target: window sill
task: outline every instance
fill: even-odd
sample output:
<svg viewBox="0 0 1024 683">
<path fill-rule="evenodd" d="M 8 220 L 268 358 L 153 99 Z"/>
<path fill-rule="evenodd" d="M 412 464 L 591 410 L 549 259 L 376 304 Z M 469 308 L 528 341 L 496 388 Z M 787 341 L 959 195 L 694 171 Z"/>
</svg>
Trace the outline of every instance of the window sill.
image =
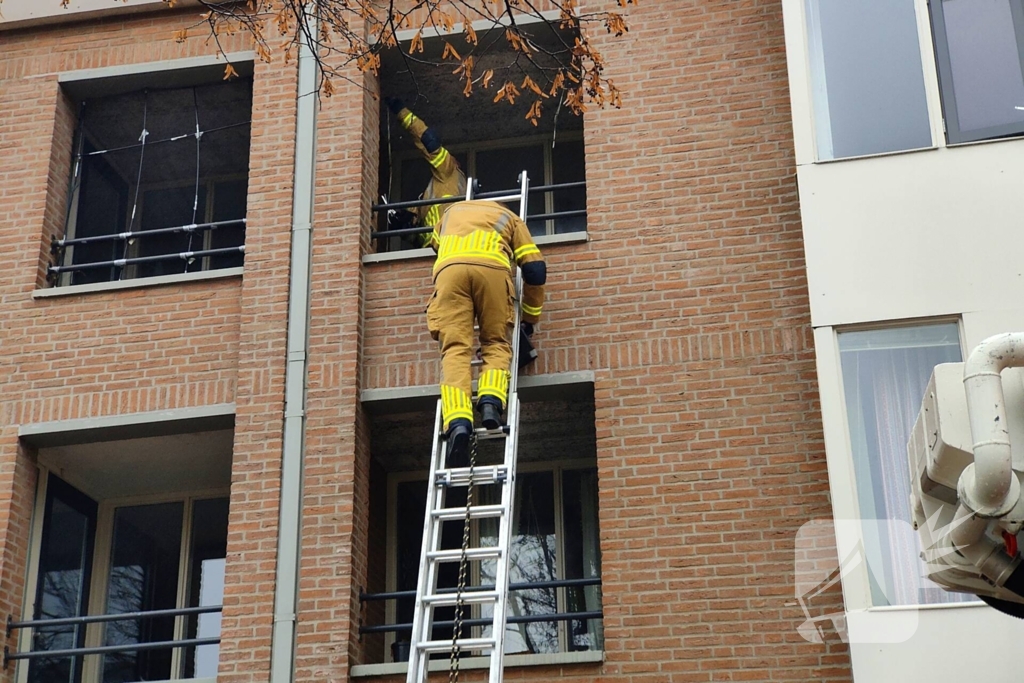
<svg viewBox="0 0 1024 683">
<path fill-rule="evenodd" d="M 937 150 L 942 148 L 945 145 L 932 145 L 932 146 L 902 150 L 896 150 L 869 154 L 840 157 L 829 159 L 817 159 L 812 162 L 799 165 L 827 165 L 845 162 L 860 160 L 906 155 Z"/>
<path fill-rule="evenodd" d="M 368 264 L 395 261 L 400 261 L 427 258 L 433 259 L 435 255 L 434 250 L 427 248 L 423 248 L 392 252 L 388 252 L 376 254 L 367 254 L 362 257 L 362 264 Z M 588 232 L 584 231 L 577 232 L 539 236 L 535 238 L 535 242 L 538 246 L 572 243 L 588 242 Z"/>
<path fill-rule="evenodd" d="M 173 284 L 241 276 L 243 272 L 243 267 L 237 267 L 214 270 L 111 282 L 97 283 L 40 289 L 33 291 L 32 295 L 34 299 L 76 295 Z"/>
<path fill-rule="evenodd" d="M 577 652 L 546 654 L 509 654 L 504 657 L 505 667 L 522 666 L 535 666 L 601 663 L 604 659 L 604 651 L 583 651 Z M 407 674 L 407 662 L 358 665 L 351 667 L 351 678 L 402 674 Z M 490 661 L 489 657 L 468 657 L 461 660 L 460 669 L 488 669 Z M 429 672 L 447 671 L 449 666 L 448 660 L 431 660 L 429 667 Z"/>
<path fill-rule="evenodd" d="M 868 612 L 894 612 L 928 610 L 941 610 L 970 608 L 987 607 L 986 603 L 979 599 L 968 602 L 907 605 L 883 605 L 871 606 L 867 608 Z"/>
</svg>

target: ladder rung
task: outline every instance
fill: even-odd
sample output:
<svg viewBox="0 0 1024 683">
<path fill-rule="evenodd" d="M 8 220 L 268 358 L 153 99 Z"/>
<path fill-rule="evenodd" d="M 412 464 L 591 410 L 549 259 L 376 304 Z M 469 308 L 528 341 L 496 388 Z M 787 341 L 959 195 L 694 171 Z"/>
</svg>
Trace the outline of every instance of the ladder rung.
<svg viewBox="0 0 1024 683">
<path fill-rule="evenodd" d="M 470 508 L 470 518 L 475 519 L 495 517 L 501 517 L 504 513 L 504 509 L 502 505 L 488 505 L 474 506 Z M 444 521 L 457 521 L 465 519 L 466 513 L 464 506 L 454 508 L 446 508 L 431 511 L 432 518 Z"/>
<path fill-rule="evenodd" d="M 503 464 L 494 466 L 478 466 L 473 468 L 472 479 L 470 475 L 470 467 L 442 470 L 435 471 L 435 486 L 456 486 L 483 485 L 501 483 L 507 480 L 507 469 Z"/>
<path fill-rule="evenodd" d="M 521 193 L 514 193 L 516 194 L 511 194 L 494 197 L 489 197 L 488 200 L 500 203 L 509 201 L 514 200 L 521 200 Z"/>
<path fill-rule="evenodd" d="M 498 591 L 464 591 L 461 596 L 463 604 L 482 604 L 497 601 L 499 597 Z M 430 605 L 435 607 L 442 606 L 455 606 L 459 602 L 457 593 L 443 593 L 439 594 L 427 595 L 423 599 L 424 604 Z"/>
<path fill-rule="evenodd" d="M 470 560 L 495 559 L 499 558 L 502 553 L 501 549 L 496 547 L 479 547 L 475 548 L 468 548 L 465 552 L 465 556 Z M 450 549 L 446 550 L 429 551 L 426 559 L 438 562 L 449 562 L 462 560 L 463 552 L 461 549 Z"/>
<path fill-rule="evenodd" d="M 482 366 L 484 361 L 480 359 L 475 358 L 471 360 L 471 366 Z"/>
<path fill-rule="evenodd" d="M 508 425 L 504 425 L 498 429 L 490 430 L 483 428 L 476 428 L 474 431 L 478 440 L 490 440 L 504 438 L 508 436 L 510 429 Z"/>
<path fill-rule="evenodd" d="M 462 650 L 473 651 L 471 650 L 492 649 L 496 646 L 494 638 L 465 638 L 455 641 Z M 450 639 L 441 641 L 428 641 L 417 644 L 417 648 L 421 651 L 429 653 L 447 652 L 452 649 L 453 642 Z"/>
</svg>

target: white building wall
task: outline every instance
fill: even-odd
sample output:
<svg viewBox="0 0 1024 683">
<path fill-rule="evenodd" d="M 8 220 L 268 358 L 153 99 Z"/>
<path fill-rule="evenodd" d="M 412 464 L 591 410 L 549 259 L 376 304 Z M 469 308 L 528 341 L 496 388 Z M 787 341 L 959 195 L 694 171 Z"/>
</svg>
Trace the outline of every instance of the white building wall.
<svg viewBox="0 0 1024 683">
<path fill-rule="evenodd" d="M 812 324 L 814 328 L 821 405 L 834 514 L 837 519 L 857 519 L 859 515 L 835 330 L 844 326 L 935 318 L 960 318 L 964 354 L 984 338 L 1000 332 L 1024 330 L 1024 140 L 1005 140 L 951 147 L 945 145 L 926 0 L 916 0 L 922 57 L 934 149 L 815 163 L 815 136 L 804 0 L 783 0 L 796 155 Z M 911 638 L 895 644 L 850 643 L 855 682 L 866 683 L 917 681 L 958 683 L 965 680 L 1021 681 L 1020 664 L 1012 654 L 1024 639 L 1024 623 L 985 606 L 871 607 L 867 570 L 860 566 L 843 577 L 844 600 L 857 623 L 884 631 L 911 610 L 917 611 L 917 626 Z"/>
</svg>

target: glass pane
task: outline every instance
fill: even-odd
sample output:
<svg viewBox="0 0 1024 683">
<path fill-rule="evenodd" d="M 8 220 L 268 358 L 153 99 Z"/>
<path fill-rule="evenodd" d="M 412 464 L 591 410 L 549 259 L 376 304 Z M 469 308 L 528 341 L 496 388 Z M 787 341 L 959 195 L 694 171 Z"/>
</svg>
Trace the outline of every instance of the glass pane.
<svg viewBox="0 0 1024 683">
<path fill-rule="evenodd" d="M 570 141 L 568 142 L 558 142 L 552 150 L 553 183 L 557 184 L 581 181 L 585 181 L 584 141 Z M 586 187 L 551 192 L 555 212 L 582 210 L 586 210 Z M 586 231 L 586 215 L 554 219 L 554 230 L 556 234 L 582 231 Z"/>
<path fill-rule="evenodd" d="M 519 186 L 519 175 L 523 169 L 527 171 L 531 185 L 544 185 L 544 153 L 541 144 L 527 147 L 514 147 L 481 151 L 476 153 L 476 174 L 479 179 L 479 192 L 517 190 Z M 545 213 L 545 205 L 543 193 L 532 193 L 528 202 L 528 215 Z M 544 221 L 528 221 L 527 222 L 533 235 L 545 234 L 546 229 Z M 518 202 L 513 202 L 505 204 L 518 215 L 519 207 Z"/>
<path fill-rule="evenodd" d="M 183 502 L 171 503 L 117 508 L 114 516 L 111 567 L 108 584 L 107 614 L 176 608 L 181 541 Z M 137 681 L 169 679 L 172 650 L 164 649 L 104 655 L 103 683 L 133 683 Z M 112 622 L 106 625 L 104 645 L 114 645 L 174 640 L 174 617 L 162 617 Z"/>
<path fill-rule="evenodd" d="M 555 536 L 554 495 L 553 474 L 549 472 L 517 473 L 515 512 L 517 521 L 510 554 L 510 583 L 533 583 L 553 581 L 557 578 L 557 540 Z M 558 622 L 539 621 L 507 624 L 505 635 L 505 653 L 550 653 L 559 651 Z M 529 588 L 511 592 L 508 604 L 508 618 L 558 613 L 557 592 L 555 588 Z M 494 546 L 497 542 L 496 524 L 481 524 L 481 546 Z M 481 584 L 494 586 L 496 563 L 491 560 L 481 562 Z M 490 617 L 493 611 L 487 606 L 481 610 L 483 617 Z M 489 635 L 491 627 L 484 627 L 483 636 Z"/>
<path fill-rule="evenodd" d="M 942 0 L 942 10 L 960 132 L 966 134 L 988 128 L 1015 125 L 1019 126 L 1018 130 L 1024 131 L 1024 112 L 1015 107 L 1024 106 L 1024 76 L 1022 78 L 1020 32 L 1023 28 L 1013 20 L 1023 18 L 1020 12 L 1011 12 L 1010 0 Z"/>
<path fill-rule="evenodd" d="M 96 503 L 52 474 L 47 481 L 47 498 L 38 574 L 38 583 L 34 619 L 44 619 L 82 616 L 86 613 L 89 573 L 92 562 L 92 548 L 95 526 Z M 73 683 L 81 678 L 81 660 L 69 658 L 29 660 L 29 683 Z M 33 632 L 32 649 L 36 651 L 66 649 L 83 646 L 84 628 L 76 626 L 37 627 Z"/>
<path fill-rule="evenodd" d="M 193 204 L 198 204 L 195 222 L 202 222 L 205 216 L 206 186 L 199 186 L 197 197 L 196 186 L 192 185 L 150 190 L 142 192 L 141 224 L 138 228 L 142 231 L 188 225 L 194 222 Z M 203 234 L 178 232 L 136 238 L 138 245 L 137 256 L 175 255 L 185 251 L 201 250 L 203 246 Z M 182 273 L 188 270 L 194 271 L 202 269 L 200 265 L 187 264 L 180 258 L 137 264 L 136 277 L 146 277 Z"/>
<path fill-rule="evenodd" d="M 223 599 L 227 528 L 229 507 L 227 498 L 196 501 L 193 508 L 192 539 L 189 567 L 189 607 L 222 605 Z M 216 677 L 219 654 L 218 644 L 189 648 L 186 652 L 185 677 Z M 218 611 L 194 616 L 188 619 L 188 638 L 215 638 L 220 636 L 221 615 Z"/>
<path fill-rule="evenodd" d="M 563 514 L 565 559 L 564 563 L 566 579 L 600 578 L 600 559 L 596 469 L 564 471 L 563 475 Z M 602 619 L 570 620 L 568 647 L 570 651 L 603 649 L 603 626 Z M 600 585 L 566 588 L 566 612 L 600 611 L 602 607 Z"/>
<path fill-rule="evenodd" d="M 925 388 L 935 364 L 961 361 L 960 345 L 957 324 L 949 323 L 840 333 L 838 337 L 843 382 L 860 510 L 863 518 L 900 520 L 910 525 L 909 495 L 911 490 L 907 462 L 907 442 L 920 408 Z M 865 523 L 865 550 L 869 559 L 880 558 L 885 586 L 872 585 L 874 605 L 971 601 L 973 597 L 948 593 L 923 577 L 924 572 L 919 559 L 920 549 L 916 534 L 881 534 L 877 524 Z"/>
<path fill-rule="evenodd" d="M 829 159 L 927 147 L 931 144 L 914 0 L 806 0 L 813 94 L 817 133 L 818 159 Z"/>
<path fill-rule="evenodd" d="M 83 150 L 87 155 L 82 160 L 77 213 L 73 237 L 79 238 L 120 233 L 125 231 L 129 185 L 122 174 L 128 168 L 138 168 L 138 149 L 92 155 L 88 154 L 96 149 L 87 142 Z M 74 264 L 82 264 L 110 261 L 124 257 L 125 244 L 123 240 L 110 240 L 89 244 L 77 245 L 67 248 Z M 72 271 L 71 284 L 81 284 L 109 281 L 118 277 L 120 273 L 119 267 Z"/>
<path fill-rule="evenodd" d="M 245 218 L 247 202 L 247 178 L 217 183 L 214 188 L 213 208 L 211 220 L 215 222 L 240 219 Z M 239 223 L 220 227 L 211 230 L 210 248 L 214 249 L 244 245 L 245 237 L 245 223 Z M 244 258 L 243 253 L 211 257 L 211 268 L 225 268 L 242 266 Z"/>
</svg>

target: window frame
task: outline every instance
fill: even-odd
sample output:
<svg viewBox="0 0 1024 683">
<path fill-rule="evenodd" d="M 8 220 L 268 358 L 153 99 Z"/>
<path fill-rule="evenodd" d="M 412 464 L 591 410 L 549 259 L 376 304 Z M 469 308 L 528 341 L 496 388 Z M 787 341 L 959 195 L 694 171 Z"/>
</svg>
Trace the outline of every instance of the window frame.
<svg viewBox="0 0 1024 683">
<path fill-rule="evenodd" d="M 466 167 L 464 171 L 467 177 L 476 177 L 476 153 L 483 151 L 523 148 L 541 146 L 543 154 L 544 176 L 541 185 L 552 185 L 554 176 L 554 154 L 550 144 L 555 138 L 547 133 L 528 136 L 496 139 L 477 142 L 464 142 L 443 145 L 455 156 L 466 155 Z M 422 157 L 416 149 L 403 149 L 394 154 L 391 163 L 391 170 L 394 196 L 402 197 L 404 188 L 402 187 L 403 165 L 410 162 L 422 162 Z M 588 225 L 584 229 L 566 233 L 555 233 L 555 218 L 545 219 L 545 232 L 534 237 L 548 237 L 556 235 L 586 234 Z M 560 132 L 558 139 L 565 142 L 585 142 L 584 130 Z M 544 192 L 544 213 L 554 213 L 554 191 Z M 516 188 L 487 188 L 495 191 Z M 586 161 L 584 153 L 584 177 L 586 174 Z M 537 183 L 536 179 L 530 178 L 531 186 Z"/>
<path fill-rule="evenodd" d="M 63 93 L 73 103 L 113 96 L 125 95 L 150 88 L 163 90 L 193 87 L 215 86 L 223 82 L 223 59 L 203 57 L 145 64 L 86 70 L 60 75 L 59 80 Z M 84 165 L 76 156 L 82 153 L 86 136 L 82 123 L 81 107 L 74 107 L 74 131 L 71 141 L 71 165 L 68 178 L 69 185 L 65 203 L 64 239 L 75 239 L 79 217 L 81 182 Z M 119 278 L 110 277 L 96 282 L 72 284 L 75 271 L 59 272 L 48 289 L 66 289 L 72 287 L 101 287 L 127 281 L 138 281 L 140 285 L 154 278 L 185 277 L 198 273 L 212 273 L 222 270 L 232 270 L 237 267 L 211 268 L 213 256 L 204 256 L 199 261 L 199 268 L 178 274 L 137 276 L 138 264 L 126 264 Z M 134 190 L 139 190 L 135 210 L 141 211 L 144 191 L 166 187 L 195 187 L 195 182 L 164 181 L 156 183 L 129 184 L 129 195 L 135 196 Z M 252 51 L 225 55 L 226 59 L 238 68 L 243 78 L 254 82 L 253 71 L 256 56 Z M 244 174 L 222 174 L 203 177 L 201 184 L 208 188 L 206 207 L 202 213 L 207 216 L 212 209 L 209 191 L 216 182 L 251 179 L 248 171 Z M 74 263 L 75 245 L 68 245 L 56 265 L 70 265 Z M 124 258 L 133 258 L 138 254 L 140 242 L 128 246 Z M 252 103 L 250 99 L 249 110 L 249 145 L 251 154 L 252 132 Z M 130 219 L 133 201 L 127 201 L 125 226 Z M 211 241 L 211 230 L 203 230 L 203 245 Z"/>
<path fill-rule="evenodd" d="M 181 548 L 177 575 L 176 608 L 186 607 L 189 597 L 189 570 L 192 557 L 192 529 L 195 502 L 204 500 L 229 498 L 230 490 L 219 487 L 185 492 L 176 492 L 109 498 L 98 501 L 92 541 L 92 561 L 89 572 L 88 598 L 85 615 L 106 614 L 106 607 L 113 537 L 114 514 L 117 508 L 178 502 L 183 503 Z M 38 497 L 45 498 L 50 468 L 40 463 L 37 487 L 36 520 L 33 527 L 30 553 L 35 560 L 28 568 L 24 614 L 35 617 L 33 603 L 38 584 L 38 559 L 43 537 L 45 501 L 40 504 Z M 101 680 L 104 654 L 79 655 L 82 683 L 94 683 Z M 206 681 L 210 678 L 183 678 L 186 648 L 173 648 L 169 680 L 194 681 Z M 102 646 L 105 635 L 105 623 L 88 623 L 85 628 L 84 647 Z M 188 615 L 175 616 L 174 641 L 187 639 Z M 19 660 L 15 678 L 18 683 L 27 683 L 30 660 Z M 19 651 L 26 650 L 31 641 L 32 629 L 22 629 Z M 69 484 L 79 491 L 72 480 Z"/>
<path fill-rule="evenodd" d="M 989 127 L 965 134 L 960 128 L 956 94 L 949 49 L 943 5 L 944 0 L 929 0 L 928 5 L 930 12 L 930 35 L 936 63 L 938 85 L 941 97 L 943 126 L 948 144 L 959 144 L 986 141 L 1007 137 L 1024 136 L 1024 122 Z M 1023 75 L 1024 73 L 1024 3 L 1019 0 L 1008 0 L 1017 39 L 1018 57 Z"/>
<path fill-rule="evenodd" d="M 915 318 L 815 328 L 816 349 L 824 351 L 823 342 L 827 334 L 828 353 L 819 352 L 818 371 L 826 445 L 826 457 L 829 467 L 829 481 L 835 520 L 862 520 L 866 511 L 872 519 L 874 512 L 861 510 L 852 434 L 847 403 L 839 339 L 840 333 L 877 331 L 955 323 L 962 359 L 967 357 L 965 325 L 961 316 L 937 316 L 925 318 Z M 843 568 L 842 581 L 845 611 L 868 610 L 881 610 L 953 609 L 984 605 L 979 601 L 930 603 L 876 604 L 870 586 L 869 569 L 865 561 L 852 568 Z M 865 533 L 863 525 L 836 525 L 837 537 L 856 527 L 857 538 L 837 539 L 840 547 L 862 546 L 867 550 L 871 544 Z M 889 571 L 888 565 L 885 569 L 886 576 Z M 887 555 L 883 560 L 890 563 Z"/>
<path fill-rule="evenodd" d="M 551 472 L 553 478 L 555 535 L 557 540 L 556 568 L 557 578 L 562 579 L 565 573 L 565 544 L 563 484 L 562 472 L 569 470 L 596 470 L 597 464 L 593 458 L 582 457 L 544 462 L 530 462 L 517 464 L 517 474 Z M 397 591 L 398 522 L 397 515 L 399 484 L 418 481 L 428 482 L 428 469 L 393 472 L 387 474 L 386 564 L 385 591 Z M 506 653 L 506 657 L 514 655 L 530 658 L 535 657 L 570 655 L 577 653 L 568 649 L 568 621 L 557 621 L 559 651 L 555 653 Z M 385 622 L 390 624 L 397 623 L 397 606 L 395 600 L 388 600 L 385 605 Z M 566 587 L 556 588 L 556 603 L 559 613 L 567 609 Z M 396 639 L 395 632 L 387 632 L 384 639 L 384 652 L 388 653 Z M 473 574 L 471 581 L 479 581 L 479 566 L 475 563 L 470 567 Z M 479 531 L 475 525 L 472 532 L 471 546 L 477 544 Z M 478 616 L 479 606 L 473 605 L 471 615 Z M 422 518 L 409 522 L 422 525 Z M 600 520 L 600 506 L 598 506 L 598 520 Z"/>
</svg>

